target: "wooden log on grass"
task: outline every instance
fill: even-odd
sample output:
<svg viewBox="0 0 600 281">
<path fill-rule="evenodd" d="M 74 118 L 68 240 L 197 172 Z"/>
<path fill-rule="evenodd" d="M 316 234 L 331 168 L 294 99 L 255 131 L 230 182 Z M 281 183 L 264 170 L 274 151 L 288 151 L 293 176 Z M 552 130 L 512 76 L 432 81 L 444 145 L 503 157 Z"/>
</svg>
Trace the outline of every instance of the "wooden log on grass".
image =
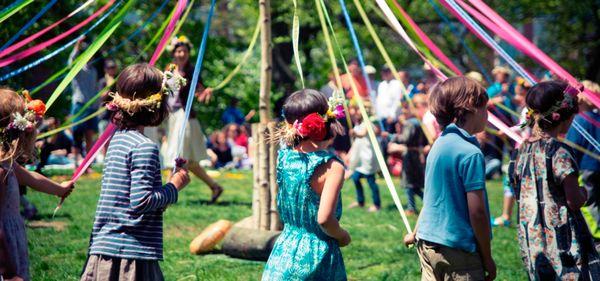
<svg viewBox="0 0 600 281">
<path fill-rule="evenodd" d="M 270 231 L 237 227 L 234 226 L 227 234 L 223 240 L 222 248 L 222 252 L 227 255 L 232 257 L 253 260 L 266 261 L 268 258 L 273 248 L 275 242 L 280 232 L 274 231 Z"/>
</svg>

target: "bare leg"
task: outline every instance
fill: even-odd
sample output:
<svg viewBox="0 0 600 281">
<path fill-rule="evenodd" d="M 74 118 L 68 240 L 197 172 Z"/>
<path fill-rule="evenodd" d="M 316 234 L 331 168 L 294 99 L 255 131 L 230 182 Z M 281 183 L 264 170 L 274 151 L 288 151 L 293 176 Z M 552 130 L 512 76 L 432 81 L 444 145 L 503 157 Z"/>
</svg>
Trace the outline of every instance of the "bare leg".
<svg viewBox="0 0 600 281">
<path fill-rule="evenodd" d="M 512 216 L 514 201 L 515 201 L 513 196 L 504 196 L 503 205 L 503 210 L 502 217 L 505 219 L 510 221 Z"/>
<path fill-rule="evenodd" d="M 190 162 L 187 166 L 188 169 L 195 175 L 208 185 L 212 192 L 211 203 L 215 202 L 223 192 L 223 188 L 211 178 L 201 166 L 196 162 Z"/>
</svg>

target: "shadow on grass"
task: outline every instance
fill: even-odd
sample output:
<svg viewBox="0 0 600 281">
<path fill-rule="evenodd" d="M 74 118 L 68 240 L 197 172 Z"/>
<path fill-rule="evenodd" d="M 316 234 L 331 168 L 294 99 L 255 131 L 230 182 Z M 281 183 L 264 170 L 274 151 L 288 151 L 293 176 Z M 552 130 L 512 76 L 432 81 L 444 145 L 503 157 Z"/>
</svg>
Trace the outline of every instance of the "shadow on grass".
<svg viewBox="0 0 600 281">
<path fill-rule="evenodd" d="M 202 199 L 198 199 L 200 200 L 190 200 L 185 202 L 185 204 L 194 205 L 198 205 L 227 206 L 240 206 L 251 207 L 251 202 L 228 201 L 218 201 L 214 203 L 211 203 L 210 200 Z"/>
</svg>

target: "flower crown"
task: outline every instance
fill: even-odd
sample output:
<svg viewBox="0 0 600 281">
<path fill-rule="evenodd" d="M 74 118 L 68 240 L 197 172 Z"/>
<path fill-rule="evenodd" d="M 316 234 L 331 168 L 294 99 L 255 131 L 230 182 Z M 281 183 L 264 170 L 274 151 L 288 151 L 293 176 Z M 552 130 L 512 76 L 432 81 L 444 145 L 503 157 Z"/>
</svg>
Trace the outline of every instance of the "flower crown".
<svg viewBox="0 0 600 281">
<path fill-rule="evenodd" d="M 19 132 L 34 132 L 36 123 L 42 120 L 46 111 L 46 107 L 44 102 L 38 99 L 34 100 L 31 98 L 27 90 L 21 90 L 16 93 L 23 98 L 25 102 L 25 109 L 23 113 L 15 112 L 12 115 L 13 120 L 8 124 L 6 128 L 0 128 L 0 139 L 2 142 L 11 141 L 17 138 Z"/>
<path fill-rule="evenodd" d="M 122 110 L 132 115 L 145 108 L 151 111 L 160 108 L 164 95 L 172 94 L 176 91 L 178 91 L 187 84 L 187 80 L 177 73 L 175 64 L 170 64 L 167 68 L 167 70 L 162 73 L 163 77 L 161 91 L 142 99 L 131 99 L 123 97 L 117 92 L 108 94 L 112 97 L 112 101 L 106 104 L 106 108 L 110 111 L 115 111 Z"/>
<path fill-rule="evenodd" d="M 561 109 L 566 109 L 571 108 L 575 106 L 575 101 L 578 94 L 583 91 L 583 86 L 579 86 L 577 89 L 569 84 L 563 92 L 564 94 L 562 100 L 557 100 L 554 105 L 544 112 L 537 112 L 529 107 L 526 116 L 526 121 L 520 127 L 531 126 L 534 124 L 535 115 L 537 115 L 539 119 L 543 119 L 550 122 L 549 117 L 550 117 L 552 121 L 556 121 L 560 120 L 561 116 L 558 111 Z"/>
<path fill-rule="evenodd" d="M 317 141 L 321 141 L 324 140 L 327 134 L 326 123 L 332 120 L 336 120 L 344 117 L 345 115 L 343 103 L 344 102 L 343 98 L 330 97 L 328 101 L 329 108 L 324 115 L 314 112 L 307 115 L 301 120 L 295 120 L 293 124 L 287 123 L 279 133 L 280 136 L 276 139 L 283 139 L 286 143 L 291 144 L 299 137 L 306 138 Z"/>
</svg>

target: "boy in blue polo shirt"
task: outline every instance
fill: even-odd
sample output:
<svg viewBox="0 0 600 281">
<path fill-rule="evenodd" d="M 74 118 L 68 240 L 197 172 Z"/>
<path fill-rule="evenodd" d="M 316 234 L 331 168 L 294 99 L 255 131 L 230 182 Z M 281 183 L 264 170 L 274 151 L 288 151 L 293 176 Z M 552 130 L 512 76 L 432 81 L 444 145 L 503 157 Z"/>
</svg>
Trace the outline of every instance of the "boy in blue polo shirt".
<svg viewBox="0 0 600 281">
<path fill-rule="evenodd" d="M 494 280 L 496 273 L 496 267 L 491 254 L 491 230 L 485 181 L 484 157 L 479 147 L 477 140 L 473 135 L 484 130 L 487 121 L 487 111 L 486 106 L 488 99 L 484 88 L 470 78 L 456 77 L 439 83 L 433 88 L 430 98 L 430 108 L 443 130 L 442 134 L 433 145 L 426 162 L 424 199 L 423 209 L 418 220 L 416 232 L 405 237 L 405 244 L 414 243 L 416 235 L 417 246 L 422 268 L 422 280 Z"/>
</svg>

